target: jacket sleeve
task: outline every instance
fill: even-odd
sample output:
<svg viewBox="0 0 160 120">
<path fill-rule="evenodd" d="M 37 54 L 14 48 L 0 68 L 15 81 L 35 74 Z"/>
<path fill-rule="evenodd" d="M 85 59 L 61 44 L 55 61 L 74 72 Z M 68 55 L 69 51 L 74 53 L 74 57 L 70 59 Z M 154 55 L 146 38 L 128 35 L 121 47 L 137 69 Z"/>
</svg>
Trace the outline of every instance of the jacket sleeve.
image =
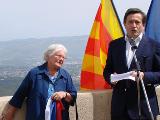
<svg viewBox="0 0 160 120">
<path fill-rule="evenodd" d="M 112 64 L 113 66 L 112 61 L 112 41 L 109 45 L 108 54 L 105 67 L 103 73 L 104 78 L 107 83 L 111 85 L 110 75 L 113 73 L 113 68 Z"/>
<path fill-rule="evenodd" d="M 72 105 L 74 105 L 75 100 L 76 102 L 77 95 L 77 91 L 74 85 L 72 80 L 71 75 L 68 74 L 68 78 L 67 87 L 67 92 L 70 93 L 71 97 L 72 95 L 72 101 L 69 103 Z"/>
<path fill-rule="evenodd" d="M 30 74 L 31 76 L 30 71 L 22 82 L 21 84 L 13 96 L 9 102 L 9 104 L 17 108 L 20 108 L 22 105 L 25 98 L 26 97 L 27 97 L 31 83 L 31 79 Z"/>
<path fill-rule="evenodd" d="M 153 59 L 152 63 L 153 63 L 151 71 L 144 72 L 144 83 L 147 84 L 160 84 L 160 43 L 156 42 L 154 45 L 154 49 L 151 50 L 154 50 L 153 56 L 152 61 Z"/>
</svg>

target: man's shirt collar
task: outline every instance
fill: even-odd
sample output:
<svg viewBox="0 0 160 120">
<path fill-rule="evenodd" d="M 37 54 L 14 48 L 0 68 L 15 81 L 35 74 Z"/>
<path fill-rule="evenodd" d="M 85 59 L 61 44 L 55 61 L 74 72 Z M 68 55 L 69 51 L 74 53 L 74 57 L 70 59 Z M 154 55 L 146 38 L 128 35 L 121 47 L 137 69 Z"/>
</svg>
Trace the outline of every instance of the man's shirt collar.
<svg viewBox="0 0 160 120">
<path fill-rule="evenodd" d="M 143 34 L 142 32 L 136 39 L 134 39 L 135 42 L 137 46 L 138 46 L 141 40 L 142 40 Z M 125 36 L 125 41 L 128 42 L 130 41 L 128 40 L 132 38 L 129 38 L 126 34 Z"/>
</svg>

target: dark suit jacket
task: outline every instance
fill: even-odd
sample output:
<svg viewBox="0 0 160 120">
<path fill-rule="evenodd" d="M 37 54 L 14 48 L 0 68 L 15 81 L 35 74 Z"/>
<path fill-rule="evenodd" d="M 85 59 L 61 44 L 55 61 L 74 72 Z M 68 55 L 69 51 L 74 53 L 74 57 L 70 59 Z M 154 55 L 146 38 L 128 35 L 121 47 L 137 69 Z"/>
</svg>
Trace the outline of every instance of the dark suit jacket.
<svg viewBox="0 0 160 120">
<path fill-rule="evenodd" d="M 159 114 L 159 110 L 157 100 L 155 89 L 154 85 L 160 83 L 160 43 L 157 42 L 143 36 L 142 40 L 141 40 L 137 50 L 136 53 L 137 58 L 140 64 L 141 69 L 144 73 L 144 83 L 151 107 L 154 117 L 158 114 Z M 126 115 L 126 111 L 130 117 L 134 119 L 138 119 L 138 115 L 137 94 L 137 89 L 136 82 L 129 80 L 123 80 L 118 82 L 114 87 L 113 85 L 113 91 L 111 109 L 111 115 L 114 116 L 121 116 Z M 126 59 L 126 42 L 124 38 L 120 38 L 120 39 L 112 41 L 109 46 L 108 55 L 105 68 L 103 74 L 106 81 L 110 84 L 110 75 L 116 72 L 117 74 L 124 73 L 137 68 L 133 59 L 130 67 L 128 70 Z M 147 106 L 145 98 L 143 92 L 141 85 L 141 107 L 142 117 L 145 118 L 150 118 L 150 115 Z"/>
</svg>

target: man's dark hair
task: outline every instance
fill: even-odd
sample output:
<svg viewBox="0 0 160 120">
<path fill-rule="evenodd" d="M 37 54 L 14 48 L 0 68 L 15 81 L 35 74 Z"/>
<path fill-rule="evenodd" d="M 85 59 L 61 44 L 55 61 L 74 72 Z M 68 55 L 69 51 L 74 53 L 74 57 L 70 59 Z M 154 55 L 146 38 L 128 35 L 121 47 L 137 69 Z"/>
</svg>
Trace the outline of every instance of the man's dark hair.
<svg viewBox="0 0 160 120">
<path fill-rule="evenodd" d="M 139 13 L 142 15 L 142 22 L 144 26 L 146 22 L 146 14 L 141 10 L 137 8 L 129 8 L 126 12 L 124 16 L 124 18 L 123 22 L 125 23 L 127 18 L 130 14 L 134 14 Z"/>
</svg>

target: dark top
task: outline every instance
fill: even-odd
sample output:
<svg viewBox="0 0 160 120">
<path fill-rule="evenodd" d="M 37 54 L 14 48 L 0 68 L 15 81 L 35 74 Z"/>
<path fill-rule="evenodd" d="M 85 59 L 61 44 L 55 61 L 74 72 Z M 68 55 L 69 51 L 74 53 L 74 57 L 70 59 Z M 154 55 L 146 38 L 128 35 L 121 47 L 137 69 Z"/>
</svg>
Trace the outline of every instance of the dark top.
<svg viewBox="0 0 160 120">
<path fill-rule="evenodd" d="M 42 65 L 31 69 L 25 78 L 22 82 L 20 86 L 10 101 L 9 104 L 13 105 L 15 107 L 19 108 L 21 107 L 24 100 L 26 97 L 26 120 L 44 120 L 45 118 L 45 108 L 47 103 L 48 91 L 49 83 L 50 81 L 48 72 L 47 68 L 47 64 L 46 63 Z M 69 115 L 68 111 L 69 109 L 69 105 L 74 105 L 74 101 L 75 101 L 77 96 L 77 92 L 73 84 L 72 79 L 68 72 L 65 70 L 61 68 L 59 69 L 59 73 L 54 85 L 55 92 L 60 91 L 65 91 L 71 94 L 73 100 L 69 103 L 62 99 L 62 103 L 63 103 L 65 109 L 62 113 L 63 120 L 67 120 L 69 119 Z"/>
<path fill-rule="evenodd" d="M 144 83 L 148 97 L 154 117 L 158 114 L 159 114 L 159 109 L 158 107 L 156 94 L 154 85 L 160 83 L 160 43 L 159 43 L 144 36 L 143 37 L 139 44 L 138 48 L 136 52 L 136 56 L 140 64 L 141 69 L 144 73 Z M 122 116 L 127 113 L 129 117 L 135 119 L 139 119 L 138 116 L 137 94 L 137 89 L 136 82 L 135 82 L 131 80 L 123 80 L 118 82 L 114 87 L 113 85 L 113 91 L 111 107 L 111 112 L 112 116 Z M 124 38 L 120 38 L 120 39 L 114 41 L 110 43 L 108 52 L 108 56 L 103 74 L 104 77 L 106 81 L 110 84 L 110 75 L 114 73 L 118 73 L 119 74 L 127 72 L 136 69 L 136 65 L 134 60 L 132 60 L 130 68 L 128 70 L 126 59 L 126 42 Z M 144 95 L 142 88 L 140 84 L 141 90 L 141 108 L 142 116 L 145 120 L 145 118 L 150 118 L 150 114 L 149 113 Z"/>
</svg>

